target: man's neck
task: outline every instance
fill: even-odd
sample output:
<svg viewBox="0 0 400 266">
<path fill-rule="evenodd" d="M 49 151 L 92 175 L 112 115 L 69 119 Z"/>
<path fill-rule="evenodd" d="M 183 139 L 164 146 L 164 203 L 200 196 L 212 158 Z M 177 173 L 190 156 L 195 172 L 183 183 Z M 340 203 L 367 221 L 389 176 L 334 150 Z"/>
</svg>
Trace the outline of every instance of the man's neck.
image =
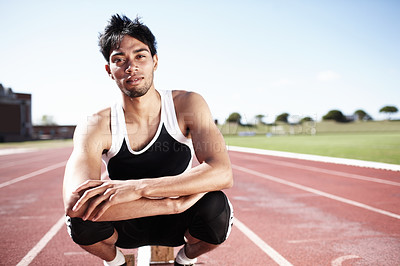
<svg viewBox="0 0 400 266">
<path fill-rule="evenodd" d="M 160 114 L 161 106 L 161 97 L 159 93 L 152 87 L 146 94 L 140 97 L 133 98 L 123 95 L 123 106 L 125 114 L 125 118 L 127 123 L 136 123 L 134 122 L 140 123 L 151 120 L 157 119 Z"/>
</svg>

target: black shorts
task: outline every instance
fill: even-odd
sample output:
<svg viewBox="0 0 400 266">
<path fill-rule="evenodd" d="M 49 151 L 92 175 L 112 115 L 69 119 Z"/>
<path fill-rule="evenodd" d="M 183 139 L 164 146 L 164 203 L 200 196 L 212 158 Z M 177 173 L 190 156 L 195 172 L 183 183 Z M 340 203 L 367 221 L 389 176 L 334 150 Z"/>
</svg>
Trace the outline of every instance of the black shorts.
<svg viewBox="0 0 400 266">
<path fill-rule="evenodd" d="M 229 235 L 233 220 L 233 210 L 231 205 L 225 194 L 220 191 L 206 193 L 196 204 L 184 212 L 179 214 L 154 216 L 111 222 L 98 222 L 84 221 L 79 218 L 71 218 L 67 216 L 67 224 L 70 235 L 76 244 L 85 245 L 91 245 L 109 238 L 114 232 L 114 228 L 118 233 L 118 239 L 115 245 L 122 248 L 135 248 L 148 245 L 179 246 L 185 243 L 184 238 L 185 231 L 189 230 L 190 235 L 205 242 L 218 245 L 225 241 Z"/>
</svg>

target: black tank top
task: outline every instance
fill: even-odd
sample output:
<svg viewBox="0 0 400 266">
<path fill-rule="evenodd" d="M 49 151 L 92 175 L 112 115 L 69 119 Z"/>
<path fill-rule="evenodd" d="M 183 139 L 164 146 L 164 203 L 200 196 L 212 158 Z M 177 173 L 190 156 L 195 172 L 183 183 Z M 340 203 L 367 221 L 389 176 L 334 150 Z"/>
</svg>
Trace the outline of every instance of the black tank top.
<svg viewBox="0 0 400 266">
<path fill-rule="evenodd" d="M 130 146 L 126 128 L 124 113 L 121 102 L 111 107 L 111 123 L 112 145 L 109 151 L 103 155 L 102 159 L 106 165 L 110 179 L 126 180 L 129 179 L 154 178 L 159 177 L 177 175 L 191 168 L 193 156 L 193 146 L 191 140 L 183 135 L 179 127 L 177 120 L 171 91 L 158 91 L 161 96 L 161 119 L 156 133 L 152 140 L 140 151 L 133 151 Z"/>
</svg>

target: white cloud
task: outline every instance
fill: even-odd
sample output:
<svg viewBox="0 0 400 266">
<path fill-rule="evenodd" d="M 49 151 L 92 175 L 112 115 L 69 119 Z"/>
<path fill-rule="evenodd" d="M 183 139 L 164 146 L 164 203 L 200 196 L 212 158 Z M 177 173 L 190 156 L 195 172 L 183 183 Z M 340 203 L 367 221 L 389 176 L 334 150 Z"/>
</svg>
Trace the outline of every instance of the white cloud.
<svg viewBox="0 0 400 266">
<path fill-rule="evenodd" d="M 322 71 L 318 73 L 317 78 L 318 80 L 323 81 L 330 81 L 339 79 L 342 77 L 339 74 L 331 70 L 326 70 L 328 71 Z"/>
</svg>

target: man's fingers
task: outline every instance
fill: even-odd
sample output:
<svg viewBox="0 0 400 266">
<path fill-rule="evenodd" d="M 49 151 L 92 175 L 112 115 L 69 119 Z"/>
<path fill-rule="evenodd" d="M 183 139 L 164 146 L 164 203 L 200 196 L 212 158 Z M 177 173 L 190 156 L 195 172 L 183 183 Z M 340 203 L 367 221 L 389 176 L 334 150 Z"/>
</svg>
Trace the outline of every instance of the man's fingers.
<svg viewBox="0 0 400 266">
<path fill-rule="evenodd" d="M 96 209 L 92 212 L 91 216 L 89 219 L 93 221 L 95 221 L 99 219 L 110 207 L 119 203 L 121 202 L 117 196 L 119 194 L 113 189 L 108 189 L 105 193 L 104 195 L 106 199 L 98 205 Z"/>
<path fill-rule="evenodd" d="M 90 188 L 101 186 L 104 182 L 105 181 L 99 180 L 88 180 L 86 181 L 77 187 L 73 193 L 78 193 L 82 191 L 86 190 Z"/>
<path fill-rule="evenodd" d="M 74 206 L 72 210 L 74 211 L 78 211 L 87 201 L 95 197 L 96 196 L 103 194 L 104 192 L 105 191 L 111 187 L 113 185 L 104 183 L 101 186 L 86 190 Z"/>
<path fill-rule="evenodd" d="M 103 202 L 98 208 L 97 213 L 94 214 L 92 220 L 93 221 L 97 221 L 106 211 L 112 204 L 110 201 L 105 201 L 107 202 Z"/>
<path fill-rule="evenodd" d="M 107 199 L 105 195 L 102 195 L 92 199 L 89 204 L 82 218 L 84 220 L 88 220 L 93 214 L 93 213 L 98 206 Z"/>
<path fill-rule="evenodd" d="M 96 209 L 103 205 L 104 203 L 108 201 L 113 192 L 113 190 L 109 188 L 107 188 L 102 195 L 97 196 L 96 198 L 92 198 L 92 199 L 89 204 L 89 205 L 86 210 L 84 217 L 83 215 L 83 220 L 86 220 L 91 218 Z"/>
</svg>

